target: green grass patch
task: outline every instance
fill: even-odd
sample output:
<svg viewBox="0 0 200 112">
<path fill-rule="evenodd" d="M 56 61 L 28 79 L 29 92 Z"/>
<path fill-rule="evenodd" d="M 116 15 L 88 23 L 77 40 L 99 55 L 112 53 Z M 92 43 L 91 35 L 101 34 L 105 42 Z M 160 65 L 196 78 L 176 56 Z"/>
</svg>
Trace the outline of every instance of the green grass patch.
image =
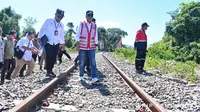
<svg viewBox="0 0 200 112">
<path fill-rule="evenodd" d="M 145 65 L 145 69 L 149 70 L 153 73 L 157 73 L 157 71 L 162 74 L 171 75 L 180 78 L 185 79 L 190 82 L 193 83 L 195 83 L 198 79 L 196 75 L 194 74 L 195 70 L 195 68 L 197 65 L 195 61 L 178 62 L 173 60 L 173 58 L 175 58 L 173 54 L 169 49 L 164 49 L 162 52 L 162 47 L 164 47 L 165 46 L 161 44 L 163 43 L 158 43 L 161 45 L 154 46 L 154 48 L 149 47 L 148 51 Z M 135 59 L 136 52 L 131 48 L 119 48 L 121 49 L 116 49 L 113 55 L 117 58 L 121 60 L 128 60 L 130 63 L 134 63 Z M 158 51 L 155 49 L 158 48 Z M 157 52 L 160 51 L 161 51 L 161 53 Z M 165 51 L 167 52 L 164 52 Z"/>
</svg>

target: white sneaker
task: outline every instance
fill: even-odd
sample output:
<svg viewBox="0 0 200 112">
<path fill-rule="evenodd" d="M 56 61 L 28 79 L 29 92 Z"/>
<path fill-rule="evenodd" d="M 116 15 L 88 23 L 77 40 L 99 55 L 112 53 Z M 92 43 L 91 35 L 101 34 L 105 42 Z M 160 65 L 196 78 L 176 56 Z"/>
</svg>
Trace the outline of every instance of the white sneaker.
<svg viewBox="0 0 200 112">
<path fill-rule="evenodd" d="M 87 80 L 88 78 L 88 80 L 92 80 L 92 77 L 88 76 Z"/>
<path fill-rule="evenodd" d="M 92 83 L 94 83 L 100 80 L 97 79 L 99 78 L 92 78 Z"/>
<path fill-rule="evenodd" d="M 83 81 L 84 79 L 84 77 L 82 75 L 80 78 L 80 81 Z"/>
</svg>

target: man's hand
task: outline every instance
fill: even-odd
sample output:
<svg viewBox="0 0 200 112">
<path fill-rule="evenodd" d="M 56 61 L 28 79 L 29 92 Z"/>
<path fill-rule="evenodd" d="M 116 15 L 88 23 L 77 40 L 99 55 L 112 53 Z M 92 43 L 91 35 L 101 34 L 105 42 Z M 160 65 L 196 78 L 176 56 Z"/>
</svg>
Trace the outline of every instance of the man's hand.
<svg viewBox="0 0 200 112">
<path fill-rule="evenodd" d="M 40 52 L 38 50 L 34 49 L 32 51 L 33 54 L 38 54 Z"/>
<path fill-rule="evenodd" d="M 80 49 L 79 42 L 77 42 L 76 45 L 76 50 L 79 51 Z"/>
<path fill-rule="evenodd" d="M 41 39 L 37 38 L 38 43 L 41 44 L 42 44 L 41 41 Z"/>
<path fill-rule="evenodd" d="M 136 51 L 136 48 L 133 49 Z"/>
<path fill-rule="evenodd" d="M 61 43 L 60 48 L 62 51 L 65 50 L 65 46 L 66 45 L 62 44 Z"/>
</svg>

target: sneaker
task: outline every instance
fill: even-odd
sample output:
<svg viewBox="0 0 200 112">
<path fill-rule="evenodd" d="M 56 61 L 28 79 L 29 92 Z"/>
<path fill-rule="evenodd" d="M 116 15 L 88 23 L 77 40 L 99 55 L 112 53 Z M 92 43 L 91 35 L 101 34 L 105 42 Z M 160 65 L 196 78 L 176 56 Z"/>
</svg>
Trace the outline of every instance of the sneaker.
<svg viewBox="0 0 200 112">
<path fill-rule="evenodd" d="M 80 76 L 80 81 L 83 81 L 84 79 L 84 77 L 82 76 Z"/>
<path fill-rule="evenodd" d="M 89 75 L 87 79 L 89 80 L 92 80 L 92 77 L 90 76 Z"/>
<path fill-rule="evenodd" d="M 92 83 L 94 83 L 99 81 L 98 78 L 92 78 Z"/>
</svg>

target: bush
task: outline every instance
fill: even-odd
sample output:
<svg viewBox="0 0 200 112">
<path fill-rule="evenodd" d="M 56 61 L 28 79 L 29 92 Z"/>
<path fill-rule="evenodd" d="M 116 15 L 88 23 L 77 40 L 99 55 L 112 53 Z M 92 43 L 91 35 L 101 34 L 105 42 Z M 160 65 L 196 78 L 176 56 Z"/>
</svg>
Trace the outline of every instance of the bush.
<svg viewBox="0 0 200 112">
<path fill-rule="evenodd" d="M 154 44 L 148 48 L 148 51 L 146 59 L 145 68 L 150 70 L 154 69 L 158 70 L 161 74 L 171 74 L 171 73 L 180 78 L 185 79 L 191 82 L 195 82 L 197 80 L 197 76 L 194 75 L 194 71 L 196 66 L 197 65 L 195 61 L 199 59 L 197 57 L 196 60 L 194 60 L 192 59 L 195 59 L 191 53 L 196 53 L 196 56 L 198 56 L 198 51 L 195 50 L 187 51 L 188 47 L 184 47 L 180 49 L 179 48 L 180 47 L 173 48 L 167 43 L 163 41 L 161 41 Z M 136 53 L 132 48 L 120 48 L 115 50 L 114 54 L 117 58 L 129 60 L 131 63 L 135 61 L 135 57 Z M 176 53 L 174 52 L 176 49 L 179 49 L 179 52 L 177 50 Z M 193 50 L 195 46 L 196 47 L 197 46 L 193 45 Z M 194 61 L 188 61 L 189 59 L 190 59 Z"/>
<path fill-rule="evenodd" d="M 149 57 L 152 57 L 162 59 L 169 60 L 174 59 L 175 55 L 173 54 L 173 50 L 172 49 L 174 48 L 171 47 L 166 43 L 163 41 L 159 41 L 161 42 L 158 42 L 154 44 L 148 48 L 148 53 Z"/>
</svg>

